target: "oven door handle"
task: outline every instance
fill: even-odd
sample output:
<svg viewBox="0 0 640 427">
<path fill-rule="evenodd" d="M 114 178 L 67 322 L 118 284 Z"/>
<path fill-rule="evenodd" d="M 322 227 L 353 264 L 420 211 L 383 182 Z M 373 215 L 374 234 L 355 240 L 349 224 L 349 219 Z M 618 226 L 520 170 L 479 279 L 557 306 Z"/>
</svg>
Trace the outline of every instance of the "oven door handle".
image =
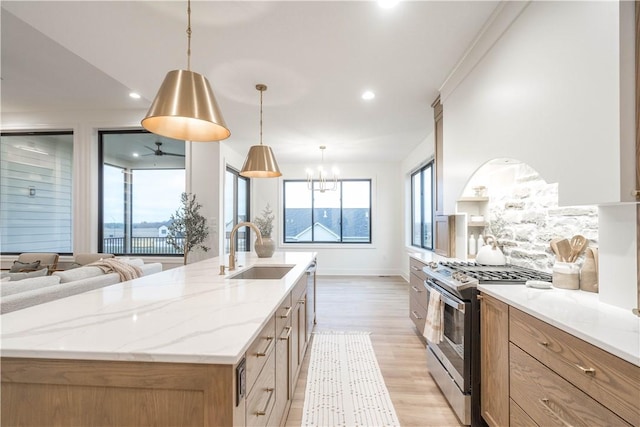
<svg viewBox="0 0 640 427">
<path fill-rule="evenodd" d="M 438 289 L 435 284 L 428 280 L 425 280 L 425 286 L 431 291 L 438 292 L 442 301 L 446 304 L 463 313 L 465 312 L 465 305 L 463 302 L 459 302 L 447 296 Z"/>
</svg>

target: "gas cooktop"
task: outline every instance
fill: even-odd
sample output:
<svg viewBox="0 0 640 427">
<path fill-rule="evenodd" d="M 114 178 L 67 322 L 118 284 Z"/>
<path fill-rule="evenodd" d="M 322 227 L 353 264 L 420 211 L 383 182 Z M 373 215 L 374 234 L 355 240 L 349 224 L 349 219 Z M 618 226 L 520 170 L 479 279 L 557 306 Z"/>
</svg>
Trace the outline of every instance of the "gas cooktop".
<svg viewBox="0 0 640 427">
<path fill-rule="evenodd" d="M 512 265 L 496 266 L 480 265 L 473 262 L 440 262 L 440 265 L 455 272 L 459 272 L 470 277 L 477 279 L 480 284 L 523 284 L 529 280 L 535 280 L 551 282 L 552 278 L 551 274 L 546 273 L 531 269 Z"/>
</svg>

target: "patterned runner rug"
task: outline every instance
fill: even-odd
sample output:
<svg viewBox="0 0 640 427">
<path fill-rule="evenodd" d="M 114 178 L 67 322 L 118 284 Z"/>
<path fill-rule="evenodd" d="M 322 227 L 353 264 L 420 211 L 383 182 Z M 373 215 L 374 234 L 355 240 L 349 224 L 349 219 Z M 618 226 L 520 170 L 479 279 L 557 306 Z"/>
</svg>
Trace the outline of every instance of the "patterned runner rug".
<svg viewBox="0 0 640 427">
<path fill-rule="evenodd" d="M 400 426 L 399 422 L 379 368 L 368 332 L 321 332 L 314 334 L 312 345 L 302 420 L 302 426 L 332 426 L 359 427 Z"/>
</svg>

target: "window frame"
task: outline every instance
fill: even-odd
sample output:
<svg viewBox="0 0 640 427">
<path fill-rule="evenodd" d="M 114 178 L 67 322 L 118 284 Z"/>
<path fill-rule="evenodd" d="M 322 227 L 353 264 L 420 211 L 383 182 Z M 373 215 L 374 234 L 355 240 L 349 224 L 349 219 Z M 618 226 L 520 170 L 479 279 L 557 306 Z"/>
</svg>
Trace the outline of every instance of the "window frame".
<svg viewBox="0 0 640 427">
<path fill-rule="evenodd" d="M 250 202 L 251 198 L 251 179 L 240 175 L 240 171 L 227 164 L 225 171 L 225 177 L 227 172 L 234 176 L 233 195 L 233 226 L 235 227 L 238 223 L 239 191 L 238 192 L 239 186 L 238 184 L 240 180 L 246 181 L 247 190 L 246 195 L 247 217 L 246 221 L 251 221 L 251 206 Z M 244 237 L 246 250 L 248 253 L 251 249 L 250 241 L 251 243 L 252 230 L 248 226 Z M 224 246 L 224 253 L 230 253 L 226 251 L 229 249 L 226 245 L 227 238 L 226 233 L 226 224 L 223 223 L 224 237 L 223 248 Z M 236 233 L 235 238 L 234 247 L 238 253 L 240 233 Z M 226 182 L 225 184 L 225 190 L 226 188 Z"/>
<path fill-rule="evenodd" d="M 286 202 L 287 198 L 286 193 L 286 182 L 301 182 L 308 183 L 308 180 L 300 179 L 295 179 L 283 180 L 282 191 L 282 245 L 335 245 L 339 246 L 346 245 L 369 245 L 373 244 L 373 180 L 370 178 L 353 178 L 349 179 L 337 179 L 337 183 L 340 193 L 340 241 L 313 241 L 314 231 L 313 227 L 315 214 L 314 195 L 318 191 L 312 190 L 311 207 L 311 226 L 312 240 L 308 241 L 286 241 Z M 368 237 L 367 241 L 344 241 L 343 230 L 343 182 L 369 182 L 369 192 L 368 196 L 369 202 L 369 216 Z M 313 186 L 318 180 L 313 180 L 311 185 Z"/>
<path fill-rule="evenodd" d="M 74 163 L 75 139 L 75 133 L 73 129 L 61 129 L 59 130 L 17 130 L 13 131 L 9 130 L 5 131 L 0 131 L 0 138 L 4 137 L 19 136 L 27 136 L 40 135 L 47 136 L 70 135 L 72 136 L 71 169 L 71 191 L 70 196 L 71 237 L 70 246 L 73 252 L 68 252 L 56 251 L 61 255 L 73 255 L 74 237 L 75 230 L 74 229 L 74 189 L 75 172 Z M 25 252 L 34 252 L 32 251 L 0 251 L 0 255 L 18 255 Z"/>
<path fill-rule="evenodd" d="M 104 154 L 104 135 L 131 134 L 150 134 L 152 133 L 144 129 L 102 129 L 98 131 L 98 243 L 98 252 L 104 252 L 104 167 L 105 163 Z M 184 253 L 131 253 L 131 251 L 123 251 L 123 253 L 113 253 L 119 256 L 141 256 L 178 257 L 184 257 Z M 125 228 L 129 226 L 129 234 L 131 234 L 133 229 L 133 215 L 132 206 L 133 188 L 127 195 L 125 191 L 126 204 L 129 210 L 125 209 L 125 217 L 129 212 L 131 222 L 124 224 Z M 186 175 L 186 159 L 184 169 L 174 168 L 157 168 L 151 170 L 184 170 Z M 137 170 L 145 170 L 145 168 L 131 168 L 130 171 Z M 112 167 L 122 168 L 120 166 L 106 163 Z M 130 185 L 125 181 L 124 186 Z M 187 191 L 185 181 L 185 192 Z M 126 249 L 126 241 L 124 247 Z"/>
<path fill-rule="evenodd" d="M 431 160 L 410 174 L 411 214 L 411 221 L 410 242 L 411 246 L 432 251 L 434 248 L 434 230 L 435 208 L 434 203 L 435 197 L 435 188 L 434 175 L 435 161 Z M 431 246 L 425 245 L 425 232 L 424 210 L 425 200 L 425 170 L 429 170 L 431 185 L 429 189 L 430 193 L 431 213 L 430 211 L 431 227 Z M 420 245 L 415 244 L 414 240 L 416 220 L 415 215 L 416 207 L 414 179 L 415 175 L 420 175 L 420 211 L 421 215 L 420 222 Z"/>
</svg>

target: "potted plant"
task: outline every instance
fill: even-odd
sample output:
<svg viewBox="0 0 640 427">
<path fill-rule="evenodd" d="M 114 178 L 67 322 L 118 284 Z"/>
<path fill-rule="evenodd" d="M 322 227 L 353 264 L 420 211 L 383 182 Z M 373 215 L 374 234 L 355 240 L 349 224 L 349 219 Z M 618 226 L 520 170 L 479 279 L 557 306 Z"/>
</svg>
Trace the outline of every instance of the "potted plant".
<svg viewBox="0 0 640 427">
<path fill-rule="evenodd" d="M 275 251 L 275 243 L 272 239 L 271 236 L 273 229 L 273 220 L 276 218 L 268 203 L 263 210 L 261 216 L 255 217 L 253 222 L 259 230 L 262 236 L 263 243 L 261 245 L 256 241 L 254 245 L 258 257 L 264 258 L 271 257 Z"/>
<path fill-rule="evenodd" d="M 209 235 L 206 218 L 199 213 L 201 206 L 197 201 L 194 194 L 183 192 L 181 196 L 181 205 L 175 213 L 170 216 L 171 223 L 168 227 L 167 234 L 167 242 L 178 251 L 182 251 L 184 255 L 184 265 L 187 265 L 189 253 L 195 249 L 200 249 L 207 253 L 210 248 L 203 243 Z"/>
</svg>

